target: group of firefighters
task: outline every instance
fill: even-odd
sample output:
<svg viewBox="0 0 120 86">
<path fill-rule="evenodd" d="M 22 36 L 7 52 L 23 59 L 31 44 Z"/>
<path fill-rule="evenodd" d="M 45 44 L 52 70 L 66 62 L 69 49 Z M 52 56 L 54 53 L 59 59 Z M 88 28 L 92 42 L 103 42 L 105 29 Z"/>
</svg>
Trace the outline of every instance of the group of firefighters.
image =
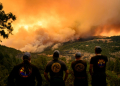
<svg viewBox="0 0 120 86">
<path fill-rule="evenodd" d="M 31 54 L 27 52 L 25 52 L 23 56 L 23 61 L 22 63 L 15 66 L 11 72 L 8 78 L 8 86 L 41 86 L 42 84 L 43 79 L 42 78 L 38 68 L 32 64 L 31 63 Z M 44 75 L 45 79 L 49 82 L 50 86 L 65 86 L 65 82 L 69 74 L 69 72 L 65 63 L 65 62 L 62 61 L 58 59 L 60 54 L 58 50 L 55 50 L 53 54 L 53 60 L 49 62 L 48 63 L 44 71 Z M 106 81 L 106 72 L 105 74 L 106 66 L 106 62 L 108 61 L 107 56 L 101 55 L 102 50 L 100 46 L 96 46 L 95 49 L 95 56 L 91 57 L 90 61 L 90 65 L 89 70 L 92 80 L 91 82 L 92 86 L 107 86 Z M 75 55 L 75 62 L 74 60 L 71 64 L 71 67 L 73 71 L 74 75 L 74 86 L 88 86 L 88 77 L 86 71 L 87 66 L 87 62 L 86 61 L 81 59 L 82 57 L 82 56 L 80 52 L 77 52 Z M 64 74 L 65 71 L 65 76 Z M 49 76 L 48 74 L 49 72 Z M 37 84 L 36 82 L 37 80 Z"/>
</svg>

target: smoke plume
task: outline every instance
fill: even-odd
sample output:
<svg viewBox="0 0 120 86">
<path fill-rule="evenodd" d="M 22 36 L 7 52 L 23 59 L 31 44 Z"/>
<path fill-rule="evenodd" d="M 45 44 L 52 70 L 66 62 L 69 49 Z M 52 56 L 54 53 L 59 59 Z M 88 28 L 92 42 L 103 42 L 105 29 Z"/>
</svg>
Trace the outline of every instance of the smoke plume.
<svg viewBox="0 0 120 86">
<path fill-rule="evenodd" d="M 3 40 L 2 45 L 4 45 L 25 51 L 34 52 L 39 52 L 43 51 L 46 47 L 56 44 L 53 48 L 54 49 L 55 48 L 61 43 L 80 38 L 92 36 L 96 36 L 100 35 L 103 36 L 107 36 L 120 35 L 120 0 L 18 0 L 1 0 L 1 2 L 6 13 L 8 12 L 12 12 L 13 14 L 17 16 L 17 20 L 13 23 L 14 30 L 13 34 L 15 35 L 9 35 L 9 39 Z"/>
</svg>

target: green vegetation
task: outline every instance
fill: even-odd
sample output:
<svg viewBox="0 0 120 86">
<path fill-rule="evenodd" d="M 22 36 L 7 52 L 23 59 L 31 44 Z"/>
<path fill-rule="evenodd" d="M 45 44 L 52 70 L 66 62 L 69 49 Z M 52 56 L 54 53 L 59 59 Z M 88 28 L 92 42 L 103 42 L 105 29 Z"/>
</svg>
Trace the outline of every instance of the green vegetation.
<svg viewBox="0 0 120 86">
<path fill-rule="evenodd" d="M 14 52 L 13 55 L 9 56 L 11 55 L 1 52 L 0 53 L 0 86 L 6 86 L 7 82 L 7 79 L 10 73 L 14 66 L 22 61 L 21 59 L 16 59 L 15 55 L 14 57 Z"/>
<path fill-rule="evenodd" d="M 69 51 L 74 50 L 82 50 L 86 52 L 93 53 L 94 53 L 94 47 L 98 45 L 102 47 L 103 50 L 102 53 L 103 54 L 110 58 L 107 64 L 107 71 L 106 69 L 107 80 L 108 86 L 120 86 L 120 60 L 119 55 L 120 54 L 116 55 L 111 54 L 119 51 L 120 42 L 119 38 L 120 36 L 114 36 L 112 37 L 108 37 L 103 39 L 110 39 L 111 42 L 99 40 L 99 41 L 96 39 L 92 40 L 84 41 L 68 42 L 63 44 L 58 48 L 57 48 L 60 52 L 61 56 L 62 55 L 59 59 L 64 61 L 65 62 L 67 66 L 69 71 L 69 75 L 67 80 L 66 81 L 66 86 L 73 86 L 74 76 L 73 77 L 73 72 L 71 68 L 71 63 L 74 59 L 74 58 L 68 61 L 67 62 L 67 57 L 66 59 L 65 55 L 67 56 Z M 17 64 L 21 63 L 22 61 L 21 56 L 22 58 L 23 52 L 20 51 L 12 48 L 10 48 L 3 46 L 0 45 L 0 86 L 6 86 L 7 82 L 7 77 L 8 79 L 9 74 L 14 66 Z M 32 53 L 32 59 L 31 63 L 35 65 L 39 68 L 42 78 L 43 79 L 42 86 L 49 86 L 49 83 L 45 80 L 44 73 L 45 68 L 48 61 L 52 60 L 52 56 L 48 56 L 51 55 L 52 55 L 54 50 L 51 50 L 52 45 L 51 47 L 45 49 L 45 51 L 40 54 L 36 53 Z M 91 77 L 89 73 L 89 61 L 87 61 L 87 70 L 89 86 L 91 86 Z M 110 59 L 111 57 L 113 60 Z M 68 52 L 65 51 L 67 50 Z"/>
<path fill-rule="evenodd" d="M 111 36 L 113 37 L 100 38 L 94 37 L 96 38 L 92 40 L 82 41 L 76 41 L 63 43 L 62 46 L 58 47 L 57 50 L 59 50 L 62 55 L 66 55 L 70 54 L 68 52 L 73 50 L 80 50 L 91 53 L 94 53 L 94 50 L 95 46 L 101 46 L 103 51 L 102 50 L 102 54 L 107 56 L 109 60 L 107 64 L 107 69 L 106 73 L 107 75 L 107 80 L 108 86 L 118 86 L 120 85 L 119 80 L 120 82 L 120 58 L 119 56 L 120 54 L 116 55 L 112 55 L 112 53 L 115 53 L 120 51 L 120 36 Z M 69 76 L 66 82 L 67 86 L 71 86 L 71 85 L 73 82 L 73 78 L 70 77 L 73 77 L 71 68 L 70 67 L 70 63 L 67 63 L 68 68 L 70 72 Z M 45 49 L 44 53 L 43 51 L 42 53 L 48 54 L 52 54 L 54 50 L 51 50 L 52 46 L 50 47 Z M 88 74 L 89 86 L 90 86 L 91 78 L 88 71 L 89 65 L 89 60 L 88 62 L 88 66 L 87 70 Z M 110 58 L 113 58 L 111 61 Z M 69 51 L 67 52 L 64 51 Z"/>
<path fill-rule="evenodd" d="M 1 53 L 5 53 L 9 55 L 9 56 L 14 55 L 15 56 L 19 54 L 20 53 L 22 52 L 19 50 L 17 50 L 13 48 L 8 47 L 1 45 L 0 46 L 0 51 Z"/>
<path fill-rule="evenodd" d="M 95 46 L 101 46 L 103 51 L 102 50 L 102 54 L 110 55 L 108 54 L 111 53 L 116 52 L 120 50 L 120 39 L 119 41 L 120 36 L 112 36 L 114 37 L 101 38 L 99 39 L 103 39 L 106 41 L 98 40 L 98 38 L 92 39 L 94 40 L 82 41 L 75 41 L 71 42 L 73 41 L 64 43 L 63 42 L 62 46 L 61 46 L 58 48 L 57 49 L 62 53 L 60 54 L 64 54 L 64 50 L 68 50 L 75 49 L 82 50 L 92 53 L 94 53 L 94 50 Z M 51 47 L 45 49 L 45 51 L 43 51 L 43 53 L 50 54 L 54 53 L 53 52 L 53 50 L 51 50 L 52 45 Z M 111 39 L 109 40 L 107 42 L 107 39 Z"/>
</svg>

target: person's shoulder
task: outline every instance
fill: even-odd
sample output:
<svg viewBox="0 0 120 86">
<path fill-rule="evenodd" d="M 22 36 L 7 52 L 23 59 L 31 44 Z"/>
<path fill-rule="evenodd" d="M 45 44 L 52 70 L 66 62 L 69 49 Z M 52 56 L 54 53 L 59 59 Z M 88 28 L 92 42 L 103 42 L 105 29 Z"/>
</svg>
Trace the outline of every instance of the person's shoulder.
<svg viewBox="0 0 120 86">
<path fill-rule="evenodd" d="M 77 63 L 76 62 L 76 61 L 72 61 L 71 64 Z"/>
<path fill-rule="evenodd" d="M 38 67 L 33 64 L 30 64 L 33 68 L 37 68 Z"/>
<path fill-rule="evenodd" d="M 47 64 L 51 64 L 55 62 L 52 60 L 50 60 L 50 62 L 49 60 Z"/>
<path fill-rule="evenodd" d="M 90 64 L 94 64 L 95 60 L 96 62 L 97 56 L 93 56 L 92 58 L 91 56 L 90 63 Z"/>
<path fill-rule="evenodd" d="M 65 64 L 65 62 L 61 60 L 58 60 L 58 62 Z"/>
<path fill-rule="evenodd" d="M 96 58 L 96 56 L 92 56 L 91 59 L 92 60 Z"/>
<path fill-rule="evenodd" d="M 23 64 L 24 63 L 20 63 L 16 65 L 15 64 L 14 68 L 17 68 L 22 66 Z"/>
<path fill-rule="evenodd" d="M 51 61 L 48 61 L 46 66 L 52 65 L 54 63 L 53 60 L 49 60 Z"/>
<path fill-rule="evenodd" d="M 71 64 L 72 65 L 76 64 L 76 61 L 72 61 Z"/>
<path fill-rule="evenodd" d="M 100 55 L 103 57 L 107 58 L 107 56 L 105 55 Z"/>
<path fill-rule="evenodd" d="M 18 69 L 22 67 L 22 63 L 15 65 L 12 70 L 16 71 L 18 70 L 20 70 Z"/>
<path fill-rule="evenodd" d="M 105 55 L 101 55 L 102 58 L 107 59 L 107 56 Z"/>
<path fill-rule="evenodd" d="M 36 71 L 39 71 L 39 69 L 36 65 L 32 64 L 30 64 L 32 69 Z"/>
<path fill-rule="evenodd" d="M 64 61 L 60 60 L 58 60 L 58 64 L 59 63 L 63 65 L 67 65 L 66 64 Z"/>
<path fill-rule="evenodd" d="M 84 63 L 87 63 L 86 60 L 80 60 Z"/>
<path fill-rule="evenodd" d="M 106 55 L 105 55 L 101 55 L 105 60 L 106 58 L 106 62 L 108 59 Z"/>
</svg>

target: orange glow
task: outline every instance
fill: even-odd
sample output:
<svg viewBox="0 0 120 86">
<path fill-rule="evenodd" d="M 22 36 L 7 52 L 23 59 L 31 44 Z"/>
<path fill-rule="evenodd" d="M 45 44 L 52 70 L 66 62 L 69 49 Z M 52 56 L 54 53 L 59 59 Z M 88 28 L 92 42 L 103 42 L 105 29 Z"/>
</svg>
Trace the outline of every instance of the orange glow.
<svg viewBox="0 0 120 86">
<path fill-rule="evenodd" d="M 56 44 L 65 42 L 79 38 L 83 37 L 96 36 L 102 35 L 103 36 L 107 36 L 120 35 L 120 14 L 119 16 L 120 8 L 120 0 L 18 0 L 1 0 L 1 4 L 2 3 L 4 7 L 2 8 L 4 9 L 6 13 L 11 12 L 17 17 L 17 20 L 13 22 L 14 31 L 13 32 L 14 35 L 10 35 L 8 40 L 3 39 L 2 45 L 4 45 L 25 51 L 36 52 L 40 52 L 44 50 L 47 47 L 53 44 Z"/>
<path fill-rule="evenodd" d="M 116 36 L 120 35 L 120 32 L 117 32 L 113 30 L 113 32 L 111 29 L 111 31 L 107 33 L 108 32 L 103 32 L 99 35 L 104 36 L 108 36 L 108 37 L 112 36 Z"/>
</svg>

